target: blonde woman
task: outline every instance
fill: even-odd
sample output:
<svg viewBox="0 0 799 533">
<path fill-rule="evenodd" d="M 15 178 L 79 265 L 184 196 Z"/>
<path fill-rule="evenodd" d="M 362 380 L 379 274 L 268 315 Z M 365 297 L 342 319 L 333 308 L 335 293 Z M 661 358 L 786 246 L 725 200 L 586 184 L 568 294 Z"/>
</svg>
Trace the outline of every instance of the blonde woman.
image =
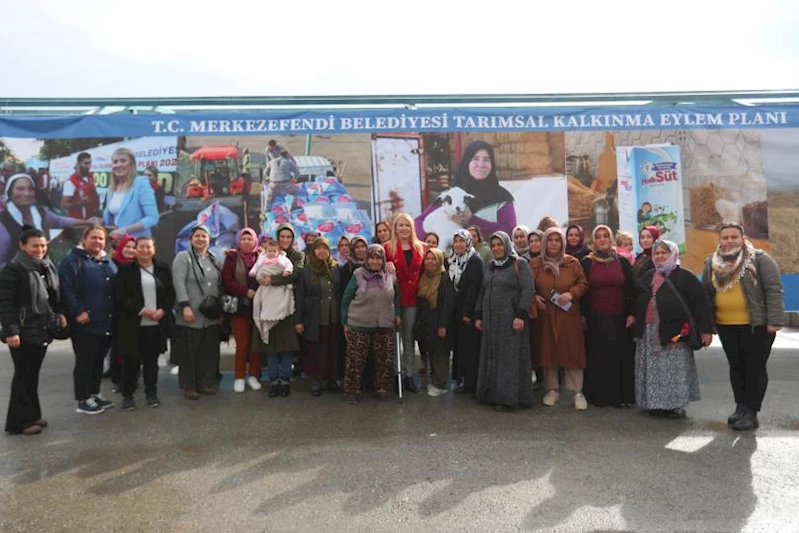
<svg viewBox="0 0 799 533">
<path fill-rule="evenodd" d="M 383 245 L 387 263 L 392 264 L 397 276 L 400 292 L 400 298 L 402 337 L 402 370 L 404 381 L 404 387 L 411 392 L 418 392 L 413 376 L 415 366 L 414 347 L 414 335 L 413 331 L 416 318 L 417 292 L 419 279 L 427 246 L 418 239 L 411 216 L 405 213 L 401 213 L 395 217 L 391 239 Z"/>
<path fill-rule="evenodd" d="M 136 237 L 143 236 L 151 236 L 151 228 L 158 223 L 159 215 L 154 191 L 147 178 L 137 176 L 137 167 L 135 157 L 130 149 L 124 148 L 119 148 L 112 154 L 112 175 L 106 197 L 103 215 L 103 224 L 114 228 L 110 235 L 112 239 L 119 240 L 127 234 Z"/>
</svg>

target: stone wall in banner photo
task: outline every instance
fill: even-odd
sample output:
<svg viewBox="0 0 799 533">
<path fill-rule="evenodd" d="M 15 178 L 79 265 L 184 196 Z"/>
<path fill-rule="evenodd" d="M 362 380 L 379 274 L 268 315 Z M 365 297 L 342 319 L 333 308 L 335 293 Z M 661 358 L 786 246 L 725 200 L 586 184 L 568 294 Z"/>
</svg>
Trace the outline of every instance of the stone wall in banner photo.
<svg viewBox="0 0 799 533">
<path fill-rule="evenodd" d="M 601 155 L 606 150 L 607 134 L 612 134 L 614 146 L 638 146 L 650 144 L 672 144 L 680 147 L 683 179 L 683 191 L 686 226 L 686 250 L 681 259 L 684 265 L 694 271 L 700 271 L 705 258 L 717 245 L 716 225 L 722 220 L 738 220 L 743 223 L 749 236 L 758 247 L 770 250 L 766 179 L 760 130 L 724 130 L 639 130 L 604 132 L 568 132 L 565 136 L 566 158 L 581 162 L 579 166 L 583 183 L 592 180 L 597 172 Z"/>
</svg>

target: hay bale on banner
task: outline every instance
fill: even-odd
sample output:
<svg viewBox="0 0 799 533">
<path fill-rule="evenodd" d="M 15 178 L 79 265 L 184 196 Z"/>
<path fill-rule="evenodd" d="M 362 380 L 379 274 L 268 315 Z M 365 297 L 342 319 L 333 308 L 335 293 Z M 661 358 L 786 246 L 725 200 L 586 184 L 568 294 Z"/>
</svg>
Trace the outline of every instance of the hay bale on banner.
<svg viewBox="0 0 799 533">
<path fill-rule="evenodd" d="M 590 217 L 594 201 L 602 195 L 583 185 L 578 179 L 570 175 L 567 180 L 567 193 L 569 209 L 569 214 L 570 218 L 579 218 Z"/>
<path fill-rule="evenodd" d="M 522 156 L 522 161 L 521 166 L 524 168 L 547 168 L 551 169 L 552 165 L 551 157 L 547 154 L 547 155 L 526 154 Z"/>
<path fill-rule="evenodd" d="M 524 142 L 530 142 L 534 143 L 541 142 L 548 142 L 548 132 L 521 132 L 520 134 Z"/>
<path fill-rule="evenodd" d="M 551 148 L 549 142 L 529 142 L 522 145 L 522 153 L 537 155 L 551 155 Z"/>
</svg>

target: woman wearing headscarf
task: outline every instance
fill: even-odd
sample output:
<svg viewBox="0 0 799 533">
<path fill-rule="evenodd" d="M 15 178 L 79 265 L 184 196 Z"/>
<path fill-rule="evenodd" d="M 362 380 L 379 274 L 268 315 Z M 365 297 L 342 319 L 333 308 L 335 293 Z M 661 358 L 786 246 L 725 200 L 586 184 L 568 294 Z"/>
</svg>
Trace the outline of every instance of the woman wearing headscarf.
<svg viewBox="0 0 799 533">
<path fill-rule="evenodd" d="M 118 307 L 115 307 L 112 328 L 113 333 L 111 343 L 111 348 L 109 356 L 110 360 L 110 366 L 108 374 L 103 377 L 111 377 L 112 381 L 112 392 L 122 392 L 122 376 L 124 360 L 124 350 L 125 344 L 119 342 L 118 327 L 117 323 L 119 311 Z M 124 265 L 132 263 L 136 257 L 136 238 L 130 235 L 126 235 L 121 238 L 114 251 L 112 259 L 118 270 Z"/>
<path fill-rule="evenodd" d="M 581 302 L 581 308 L 587 327 L 586 365 L 583 389 L 588 402 L 596 406 L 610 405 L 614 407 L 631 406 L 635 401 L 634 349 L 631 328 L 635 321 L 635 300 L 637 293 L 635 280 L 630 262 L 617 254 L 613 246 L 611 230 L 607 225 L 597 225 L 592 232 L 593 251 L 580 262 L 590 287 Z"/>
<path fill-rule="evenodd" d="M 363 237 L 359 235 L 354 237 L 349 243 L 350 253 L 345 262 L 338 264 L 340 284 L 340 295 L 341 301 L 343 301 L 344 293 L 349 284 L 355 270 L 365 265 L 367 251 L 370 243 Z M 373 357 L 367 355 L 366 364 L 363 374 L 363 385 L 366 391 L 373 390 L 375 369 Z M 346 336 L 342 335 L 341 342 L 341 353 L 346 354 Z M 345 372 L 344 363 L 340 358 L 339 376 L 343 376 Z"/>
<path fill-rule="evenodd" d="M 46 208 L 37 204 L 37 187 L 32 177 L 27 174 L 15 174 L 10 176 L 5 184 L 5 209 L 0 212 L 0 268 L 4 267 L 16 254 L 19 249 L 17 245 L 24 226 L 30 226 L 40 230 L 47 236 L 50 229 L 63 228 L 70 228 L 81 225 L 99 222 L 99 218 L 92 218 L 85 220 L 61 216 Z"/>
<path fill-rule="evenodd" d="M 363 236 L 355 236 L 350 243 L 350 253 L 345 262 L 340 263 L 337 268 L 339 269 L 339 275 L 341 283 L 341 295 L 343 298 L 343 294 L 350 281 L 355 270 L 365 265 L 367 252 L 369 245 L 368 241 Z"/>
<path fill-rule="evenodd" d="M 376 360 L 376 371 L 375 388 L 378 398 L 385 398 L 389 394 L 395 349 L 395 328 L 400 326 L 400 291 L 395 275 L 386 268 L 385 250 L 378 244 L 373 244 L 368 247 L 365 264 L 355 270 L 342 298 L 341 316 L 347 341 L 347 348 L 344 392 L 349 404 L 358 404 L 365 359 L 372 350 Z"/>
<path fill-rule="evenodd" d="M 210 239 L 208 230 L 203 226 L 196 226 L 190 232 L 190 248 L 177 254 L 172 263 L 172 274 L 176 300 L 176 334 L 171 348 L 179 353 L 179 381 L 184 390 L 184 396 L 190 400 L 197 400 L 200 394 L 212 395 L 216 393 L 214 384 L 220 356 L 220 335 L 219 328 L 222 308 L 200 310 L 201 304 L 209 297 L 218 297 L 221 278 L 221 271 L 217 260 L 209 249 Z"/>
<path fill-rule="evenodd" d="M 454 289 L 444 266 L 444 254 L 439 250 L 431 247 L 424 256 L 424 265 L 417 289 L 417 314 L 415 328 L 415 336 L 418 340 L 423 360 L 429 358 L 431 371 L 426 394 L 434 397 L 447 393 L 447 381 L 449 374 L 449 358 L 452 347 L 452 323 L 454 300 Z"/>
<path fill-rule="evenodd" d="M 585 242 L 585 236 L 584 229 L 578 225 L 568 225 L 565 235 L 566 243 L 566 253 L 577 259 L 579 261 L 583 259 L 590 251 Z"/>
<path fill-rule="evenodd" d="M 328 391 L 335 392 L 340 390 L 336 382 L 339 378 L 339 358 L 341 327 L 340 311 L 341 312 L 339 287 L 340 283 L 339 272 L 332 257 L 329 242 L 325 237 L 317 237 L 312 243 L 307 256 L 307 263 L 295 286 L 295 329 L 298 335 L 302 335 L 303 371 L 312 381 L 312 396 L 320 396 L 322 392 L 322 380 L 327 382 Z"/>
<path fill-rule="evenodd" d="M 518 258 L 513 251 L 511 240 L 508 234 L 500 231 L 493 234 L 489 240 L 493 257 L 485 269 L 481 291 L 477 302 L 475 327 L 482 332 L 481 354 L 476 399 L 493 405 L 496 411 L 507 411 L 532 406 L 532 370 L 527 322 L 529 309 L 534 293 L 534 282 L 528 263 Z"/>
<path fill-rule="evenodd" d="M 346 235 L 342 235 L 338 241 L 337 247 L 339 262 L 343 263 L 347 262 L 351 254 L 351 243 L 350 239 Z"/>
<path fill-rule="evenodd" d="M 519 225 L 514 228 L 511 236 L 512 238 L 514 251 L 516 255 L 525 261 L 529 261 L 531 258 L 528 237 L 530 231 L 528 227 L 523 225 Z"/>
<path fill-rule="evenodd" d="M 253 322 L 253 308 L 252 301 L 258 288 L 258 282 L 247 274 L 258 259 L 258 245 L 256 232 L 248 227 L 238 231 L 236 240 L 237 248 L 226 252 L 224 265 L 222 271 L 222 283 L 227 293 L 238 297 L 239 302 L 237 312 L 230 318 L 231 328 L 236 344 L 234 359 L 234 391 L 238 393 L 244 392 L 246 382 L 255 392 L 262 388 L 259 378 L 261 371 L 261 354 L 250 350 Z"/>
<path fill-rule="evenodd" d="M 531 260 L 536 257 L 540 256 L 542 248 L 543 231 L 535 229 L 528 233 L 529 259 Z"/>
<path fill-rule="evenodd" d="M 478 140 L 469 143 L 466 147 L 455 175 L 454 185 L 472 196 L 471 202 L 457 215 L 451 215 L 449 219 L 462 227 L 477 225 L 485 235 L 499 231 L 510 232 L 517 224 L 513 195 L 500 185 L 496 172 L 497 165 L 493 146 L 485 141 Z M 440 204 L 433 203 L 416 220 L 416 230 L 419 235 L 425 235 L 424 222 L 429 214 L 441 208 Z"/>
<path fill-rule="evenodd" d="M 453 235 L 452 253 L 449 258 L 449 275 L 455 291 L 454 310 L 454 331 L 455 335 L 454 346 L 452 376 L 458 383 L 455 393 L 476 393 L 480 354 L 481 334 L 475 327 L 475 310 L 482 285 L 484 265 L 483 261 L 473 245 L 470 231 L 460 230 Z"/>
<path fill-rule="evenodd" d="M 712 316 L 728 361 L 730 370 L 730 380 L 736 404 L 736 410 L 727 420 L 734 430 L 750 430 L 759 427 L 757 415 L 761 408 L 768 383 L 766 364 L 777 332 L 782 328 L 784 319 L 784 306 L 782 282 L 778 265 L 769 255 L 753 246 L 745 237 L 743 227 L 738 224 L 724 224 L 720 227 L 718 248 L 706 261 L 702 279 L 711 306 Z"/>
<path fill-rule="evenodd" d="M 636 256 L 633 266 L 633 273 L 638 280 L 648 271 L 654 268 L 652 260 L 652 248 L 654 244 L 660 237 L 660 231 L 656 226 L 650 225 L 643 228 L 639 233 L 639 244 L 642 248 L 642 252 Z"/>
<path fill-rule="evenodd" d="M 483 238 L 479 227 L 471 224 L 467 229 L 471 236 L 472 245 L 484 264 L 485 263 L 491 260 L 492 256 L 490 248 Z"/>
<path fill-rule="evenodd" d="M 278 393 L 281 397 L 287 397 L 291 395 L 290 379 L 292 372 L 292 361 L 294 352 L 298 351 L 300 347 L 295 328 L 294 315 L 292 314 L 283 319 L 270 329 L 269 342 L 265 344 L 258 329 L 254 327 L 251 339 L 251 352 L 267 353 L 267 362 L 271 376 L 278 375 L 277 389 L 270 388 L 270 394 Z M 306 255 L 294 247 L 296 237 L 293 226 L 287 223 L 283 223 L 278 226 L 276 234 L 277 240 L 281 248 L 293 265 L 293 272 L 289 276 L 277 275 L 265 275 L 257 274 L 256 279 L 262 286 L 283 286 L 295 284 L 304 270 Z"/>
<path fill-rule="evenodd" d="M 711 343 L 713 327 L 711 320 L 710 305 L 701 283 L 695 275 L 679 267 L 679 252 L 677 244 L 660 238 L 652 247 L 652 261 L 654 268 L 644 273 L 639 282 L 639 291 L 636 302 L 636 314 L 635 335 L 637 339 L 635 367 L 636 377 L 636 403 L 638 407 L 667 417 L 680 418 L 685 417 L 685 408 L 689 402 L 699 400 L 699 385 L 693 352 L 686 342 L 692 317 L 706 347 Z M 684 311 L 682 301 L 687 306 L 690 316 Z"/>
<path fill-rule="evenodd" d="M 531 265 L 535 282 L 535 300 L 533 328 L 533 352 L 538 366 L 542 367 L 546 392 L 542 401 L 543 405 L 552 406 L 559 400 L 559 368 L 564 368 L 564 386 L 574 392 L 574 407 L 579 410 L 587 409 L 587 402 L 583 394 L 583 370 L 585 366 L 584 336 L 581 313 L 581 300 L 589 287 L 579 261 L 565 252 L 565 241 L 562 230 L 556 226 L 544 231 L 542 255 L 532 260 Z"/>
<path fill-rule="evenodd" d="M 26 226 L 22 231 L 18 240 L 18 252 L 0 273 L 0 322 L 2 326 L 2 341 L 8 345 L 14 365 L 5 429 L 7 433 L 30 435 L 39 434 L 48 424 L 42 417 L 38 393 L 39 374 L 48 346 L 52 341 L 47 328 L 49 321 L 54 319 L 66 328 L 66 318 L 60 314 L 59 279 L 54 265 L 47 255 L 47 239 L 42 231 Z"/>
</svg>

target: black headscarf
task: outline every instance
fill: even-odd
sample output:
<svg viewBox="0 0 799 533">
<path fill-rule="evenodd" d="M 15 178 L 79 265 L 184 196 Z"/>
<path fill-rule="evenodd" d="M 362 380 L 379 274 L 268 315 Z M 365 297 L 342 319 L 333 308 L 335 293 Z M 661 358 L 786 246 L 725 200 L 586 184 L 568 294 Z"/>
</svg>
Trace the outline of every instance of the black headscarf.
<svg viewBox="0 0 799 533">
<path fill-rule="evenodd" d="M 493 146 L 486 142 L 477 140 L 467 144 L 455 176 L 454 185 L 475 196 L 470 205 L 472 211 L 476 212 L 483 207 L 504 202 L 513 202 L 514 198 L 507 190 L 500 186 L 496 174 L 496 161 Z M 491 161 L 491 171 L 485 180 L 474 180 L 469 171 L 469 164 L 476 153 L 482 149 L 486 150 Z"/>
</svg>

